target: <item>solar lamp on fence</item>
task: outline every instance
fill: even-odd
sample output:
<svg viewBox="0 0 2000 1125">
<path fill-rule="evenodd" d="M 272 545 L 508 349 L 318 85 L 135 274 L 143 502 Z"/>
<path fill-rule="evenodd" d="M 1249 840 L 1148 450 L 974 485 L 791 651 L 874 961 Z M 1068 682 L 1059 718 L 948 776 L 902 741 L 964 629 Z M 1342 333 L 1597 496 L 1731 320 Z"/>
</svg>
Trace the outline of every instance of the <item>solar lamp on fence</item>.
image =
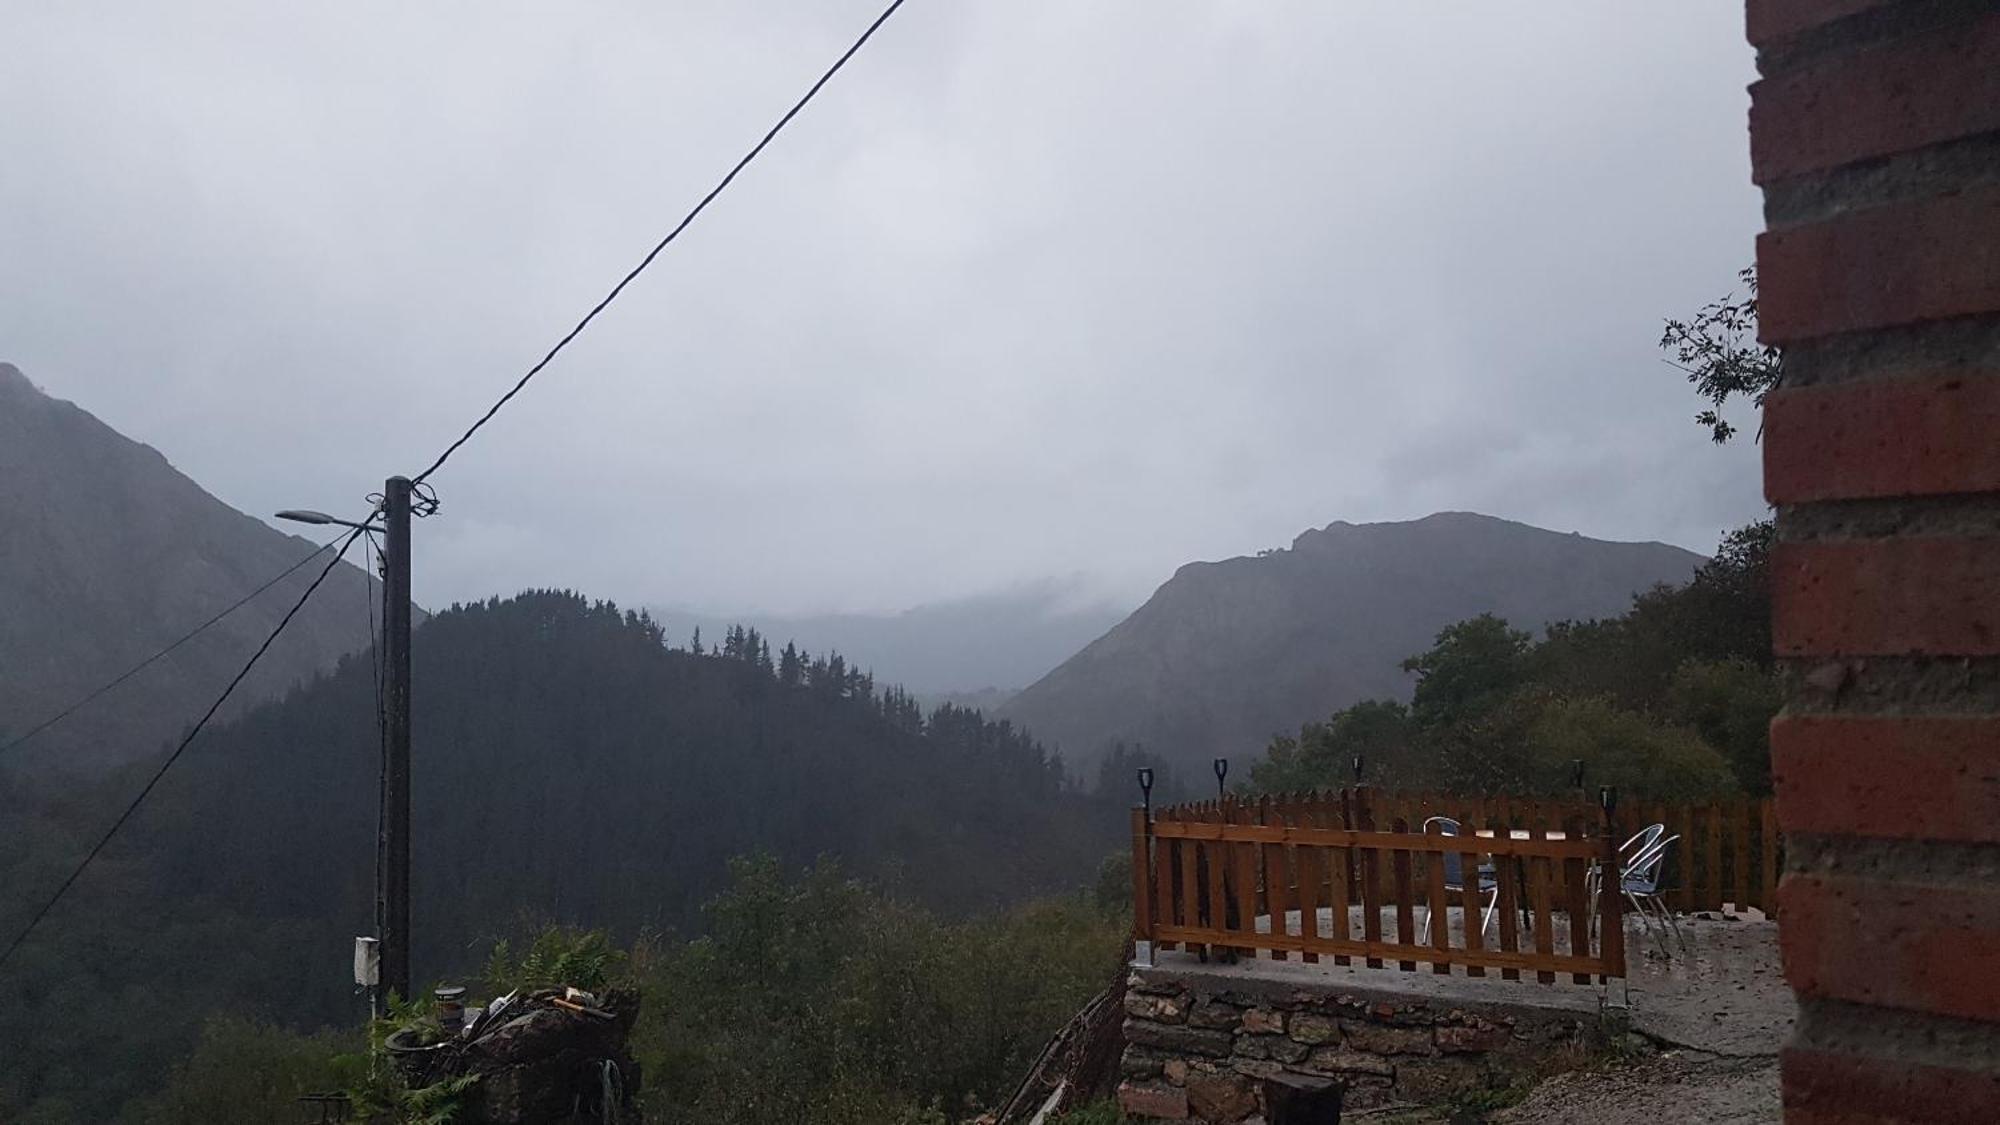
<svg viewBox="0 0 2000 1125">
<path fill-rule="evenodd" d="M 1150 796 L 1154 783 L 1154 770 L 1149 767 L 1140 767 L 1137 771 L 1138 783 L 1142 791 L 1142 795 L 1146 812 L 1150 820 Z"/>
<path fill-rule="evenodd" d="M 1218 784 L 1218 795 L 1219 799 L 1226 796 L 1225 781 L 1228 770 L 1228 759 L 1224 757 L 1219 757 L 1213 760 L 1213 768 Z"/>
</svg>

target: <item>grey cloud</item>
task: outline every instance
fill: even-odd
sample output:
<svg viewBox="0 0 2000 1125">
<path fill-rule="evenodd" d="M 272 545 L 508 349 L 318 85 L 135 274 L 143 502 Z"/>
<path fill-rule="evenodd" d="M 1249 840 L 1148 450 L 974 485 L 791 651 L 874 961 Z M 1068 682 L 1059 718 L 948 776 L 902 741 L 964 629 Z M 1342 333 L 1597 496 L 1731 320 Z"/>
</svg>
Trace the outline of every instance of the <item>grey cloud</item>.
<svg viewBox="0 0 2000 1125">
<path fill-rule="evenodd" d="M 1757 217 L 1743 131 L 1751 58 L 1731 5 L 1442 5 L 915 0 L 662 263 L 437 479 L 446 510 L 424 528 L 418 595 L 431 603 L 553 583 L 629 600 L 800 611 L 896 608 L 1081 571 L 1134 600 L 1184 561 L 1284 544 L 1304 527 L 1467 508 L 1612 538 L 1665 539 L 1700 550 L 1759 510 L 1752 448 L 1713 451 L 1690 419 L 1694 401 L 1652 350 L 1659 320 L 1716 295 L 1749 258 Z M 0 77 L 0 357 L 142 440 L 239 508 L 336 507 L 425 462 L 585 309 L 875 13 L 873 3 L 280 5 L 194 0 L 182 5 L 46 5 L 9 17 L 17 48 Z"/>
</svg>

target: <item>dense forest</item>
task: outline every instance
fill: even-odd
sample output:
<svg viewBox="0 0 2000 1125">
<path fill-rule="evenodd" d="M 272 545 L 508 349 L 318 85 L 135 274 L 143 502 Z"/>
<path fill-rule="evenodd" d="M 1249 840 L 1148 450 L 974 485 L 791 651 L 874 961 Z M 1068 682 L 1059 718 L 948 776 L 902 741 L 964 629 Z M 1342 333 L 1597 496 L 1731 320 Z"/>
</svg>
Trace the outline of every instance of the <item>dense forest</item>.
<svg viewBox="0 0 2000 1125">
<path fill-rule="evenodd" d="M 651 618 L 570 593 L 540 592 L 452 608 L 420 627 L 415 638 L 415 972 L 420 980 L 465 970 L 494 938 L 543 921 L 603 927 L 620 937 L 701 933 L 704 904 L 728 887 L 730 859 L 764 851 L 788 869 L 831 857 L 886 898 L 950 920 L 1085 886 L 1122 837 L 1127 791 L 1097 799 L 1073 787 L 1060 763 L 1020 730 L 953 707 L 922 713 L 914 701 L 833 655 L 812 658 L 737 628 L 703 652 L 671 644 Z M 348 981 L 351 936 L 371 932 L 378 759 L 373 669 L 365 656 L 201 739 L 136 820 L 0 975 L 0 1120 L 101 1120 L 156 1082 L 209 1015 L 223 1011 L 302 1028 L 357 1022 L 363 1010 Z M 51 888 L 130 779 L 115 779 L 8 830 L 0 844 L 0 874 L 11 887 Z M 34 895 L 8 896 L 9 927 Z"/>
<path fill-rule="evenodd" d="M 1567 790 L 1579 761 L 1589 785 L 1615 785 L 1628 794 L 1670 799 L 1770 793 L 1768 724 L 1781 702 L 1771 654 L 1768 557 L 1773 531 L 1768 521 L 1736 529 L 1684 587 L 1661 586 L 1639 595 L 1623 616 L 1553 624 L 1539 641 L 1492 614 L 1471 618 L 1442 629 L 1431 648 L 1402 662 L 1417 681 L 1409 704 L 1391 699 L 1365 700 L 1271 742 L 1245 788 L 1281 792 L 1348 784 L 1358 756 L 1370 784 L 1467 792 L 1555 793 Z"/>
</svg>

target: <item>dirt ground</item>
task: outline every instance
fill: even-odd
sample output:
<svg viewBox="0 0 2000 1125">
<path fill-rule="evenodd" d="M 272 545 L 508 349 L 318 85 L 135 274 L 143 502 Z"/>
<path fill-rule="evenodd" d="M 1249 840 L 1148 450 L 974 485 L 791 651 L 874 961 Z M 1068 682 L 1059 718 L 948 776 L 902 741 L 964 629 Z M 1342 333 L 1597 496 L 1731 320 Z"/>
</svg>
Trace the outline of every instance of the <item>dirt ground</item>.
<svg viewBox="0 0 2000 1125">
<path fill-rule="evenodd" d="M 1776 1054 L 1796 1020 L 1796 1004 L 1780 973 L 1775 924 L 1750 910 L 1742 915 L 1698 915 L 1679 919 L 1687 950 L 1668 936 L 1665 949 L 1634 922 L 1628 938 L 1630 1036 L 1626 1057 L 1546 1079 L 1511 1108 L 1483 1110 L 1443 1107 L 1390 1107 L 1346 1118 L 1358 1125 L 1529 1125 L 1577 1122 L 1592 1125 L 1680 1125 L 1684 1123 L 1757 1123 L 1781 1121 Z"/>
<path fill-rule="evenodd" d="M 1643 1044 L 1632 1061 L 1556 1076 L 1536 1087 L 1522 1103 L 1486 1118 L 1495 1123 L 1591 1122 L 1606 1125 L 1668 1125 L 1672 1123 L 1777 1123 L 1781 1116 L 1776 1054 L 1796 1020 L 1797 1008 L 1779 967 L 1775 924 L 1752 911 L 1742 915 L 1701 915 L 1679 919 L 1687 951 L 1667 937 L 1671 960 L 1661 955 L 1658 943 L 1635 928 L 1629 945 L 1631 1026 Z"/>
</svg>

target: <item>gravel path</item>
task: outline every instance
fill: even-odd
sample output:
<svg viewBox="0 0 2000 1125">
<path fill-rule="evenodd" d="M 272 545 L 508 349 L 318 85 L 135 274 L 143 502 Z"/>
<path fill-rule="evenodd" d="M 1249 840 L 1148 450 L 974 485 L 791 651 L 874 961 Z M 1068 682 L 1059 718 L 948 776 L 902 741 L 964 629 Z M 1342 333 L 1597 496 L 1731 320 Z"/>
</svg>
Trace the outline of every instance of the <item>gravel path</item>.
<svg viewBox="0 0 2000 1125">
<path fill-rule="evenodd" d="M 1734 1123 L 1778 1122 L 1782 1119 L 1776 1058 L 1733 1058 L 1677 1049 L 1632 1065 L 1564 1074 L 1540 1084 L 1523 1103 L 1490 1117 L 1494 1123 L 1537 1123 L 1588 1122 L 1594 1125 L 1664 1125 L 1677 1122 Z"/>
</svg>

